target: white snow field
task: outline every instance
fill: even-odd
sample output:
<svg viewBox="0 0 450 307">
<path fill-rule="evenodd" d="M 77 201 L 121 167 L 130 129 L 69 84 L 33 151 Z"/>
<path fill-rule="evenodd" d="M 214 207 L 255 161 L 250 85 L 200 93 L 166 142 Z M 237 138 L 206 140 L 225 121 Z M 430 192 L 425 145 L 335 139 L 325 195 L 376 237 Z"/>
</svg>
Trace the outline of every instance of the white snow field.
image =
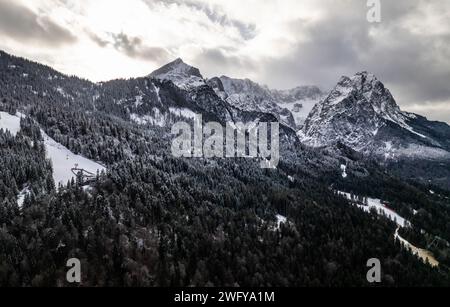
<svg viewBox="0 0 450 307">
<path fill-rule="evenodd" d="M 395 222 L 398 226 L 402 227 L 406 227 L 410 226 L 410 222 L 405 219 L 396 213 L 396 212 L 382 204 L 380 199 L 378 199 L 368 198 L 368 206 L 360 205 L 358 204 L 357 206 L 364 211 L 368 213 L 369 213 L 372 208 L 376 209 L 377 213 L 385 215 L 386 217 Z M 352 200 L 351 197 L 350 193 L 342 192 L 343 191 L 338 191 L 339 194 L 345 197 L 349 200 Z"/>
<path fill-rule="evenodd" d="M 76 164 L 78 168 L 83 169 L 96 175 L 97 170 L 100 172 L 105 169 L 102 165 L 78 155 L 76 155 L 62 145 L 58 143 L 51 138 L 41 129 L 41 133 L 44 139 L 47 157 L 51 160 L 53 168 L 53 176 L 56 187 L 60 183 L 65 186 L 73 177 L 75 180 L 75 176 L 71 170 Z M 24 116 L 19 113 L 15 116 L 4 112 L 0 112 L 0 129 L 9 130 L 12 135 L 16 135 L 19 130 L 20 132 L 20 116 Z M 20 206 L 23 202 L 25 193 L 21 193 L 18 200 Z"/>
<path fill-rule="evenodd" d="M 283 224 L 287 223 L 287 219 L 286 217 L 279 214 L 276 215 L 277 223 L 277 229 L 280 229 L 281 228 L 281 224 Z"/>
<path fill-rule="evenodd" d="M 347 171 L 347 166 L 345 165 L 341 165 L 342 176 L 344 179 L 347 178 L 347 174 L 346 169 Z"/>
<path fill-rule="evenodd" d="M 101 165 L 81 156 L 73 153 L 68 149 L 48 136 L 42 129 L 41 133 L 44 139 L 47 157 L 51 160 L 53 168 L 53 176 L 56 187 L 60 183 L 65 186 L 71 179 L 77 177 L 72 172 L 72 168 L 76 167 L 80 169 L 83 169 L 96 175 L 98 169 L 99 173 L 106 168 Z"/>
<path fill-rule="evenodd" d="M 195 119 L 195 118 L 197 114 L 191 110 L 187 108 L 169 108 L 169 112 L 177 116 L 182 117 L 189 119 Z"/>
<path fill-rule="evenodd" d="M 21 207 L 22 209 L 23 204 L 25 200 L 25 198 L 30 192 L 29 188 L 27 187 L 26 187 L 21 191 L 20 191 L 18 196 L 17 203 L 20 209 Z"/>
<path fill-rule="evenodd" d="M 321 96 L 320 98 L 314 99 L 309 99 L 299 100 L 294 102 L 284 103 L 277 103 L 280 107 L 288 109 L 292 114 L 294 118 L 295 122 L 298 126 L 302 126 L 305 122 L 310 113 L 314 107 L 322 98 Z M 303 107 L 299 108 L 296 108 L 296 105 L 300 105 L 299 104 Z"/>
<path fill-rule="evenodd" d="M 12 135 L 15 136 L 20 130 L 20 117 L 18 116 L 11 115 L 5 112 L 0 112 L 0 129 L 3 129 L 4 131 L 9 130 Z"/>
</svg>

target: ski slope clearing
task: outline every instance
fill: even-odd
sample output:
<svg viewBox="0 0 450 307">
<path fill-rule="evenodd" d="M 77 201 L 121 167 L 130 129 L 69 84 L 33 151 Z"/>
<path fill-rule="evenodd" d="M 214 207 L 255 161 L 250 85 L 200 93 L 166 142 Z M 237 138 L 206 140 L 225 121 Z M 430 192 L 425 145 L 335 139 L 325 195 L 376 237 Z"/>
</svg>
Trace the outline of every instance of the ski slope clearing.
<svg viewBox="0 0 450 307">
<path fill-rule="evenodd" d="M 71 179 L 77 177 L 72 172 L 72 168 L 79 168 L 95 174 L 99 171 L 105 170 L 105 167 L 95 162 L 81 156 L 73 153 L 68 149 L 48 136 L 42 129 L 41 133 L 44 139 L 47 157 L 51 160 L 53 168 L 53 178 L 57 187 L 59 184 L 66 185 Z"/>
<path fill-rule="evenodd" d="M 387 207 L 382 203 L 380 199 L 367 198 L 369 204 L 365 205 L 357 203 L 352 199 L 351 194 L 346 192 L 338 191 L 339 194 L 345 197 L 353 203 L 355 203 L 359 208 L 368 213 L 370 213 L 371 209 L 375 209 L 378 214 L 386 216 L 388 218 L 399 226 L 402 227 L 408 227 L 411 225 L 410 222 L 405 219 L 391 209 Z"/>
<path fill-rule="evenodd" d="M 53 176 L 56 187 L 59 184 L 66 185 L 71 179 L 77 177 L 72 173 L 72 169 L 76 166 L 80 169 L 83 169 L 94 174 L 98 171 L 100 172 L 106 168 L 101 165 L 81 156 L 73 153 L 65 147 L 51 138 L 42 130 L 41 131 L 45 145 L 47 158 L 51 160 L 53 168 Z M 15 115 L 11 115 L 5 112 L 0 112 L 0 129 L 7 130 L 14 136 L 20 131 L 20 117 L 24 115 L 18 113 Z M 23 202 L 24 195 L 19 195 L 19 202 Z"/>
<path fill-rule="evenodd" d="M 3 129 L 4 131 L 8 130 L 14 137 L 20 130 L 20 117 L 18 116 L 11 115 L 5 112 L 0 112 L 0 129 Z"/>
</svg>

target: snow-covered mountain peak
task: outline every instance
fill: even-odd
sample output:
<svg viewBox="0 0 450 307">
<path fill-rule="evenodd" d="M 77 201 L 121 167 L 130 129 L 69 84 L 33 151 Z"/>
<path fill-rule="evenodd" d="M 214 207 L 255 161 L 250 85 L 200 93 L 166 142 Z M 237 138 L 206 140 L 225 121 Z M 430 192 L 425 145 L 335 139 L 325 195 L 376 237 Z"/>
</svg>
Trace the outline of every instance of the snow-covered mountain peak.
<svg viewBox="0 0 450 307">
<path fill-rule="evenodd" d="M 192 88 L 205 85 L 205 81 L 198 68 L 196 68 L 185 63 L 181 58 L 177 58 L 177 59 L 165 65 L 151 73 L 149 76 L 157 79 L 164 80 L 169 80 L 179 87 L 183 89 L 188 90 Z"/>
<path fill-rule="evenodd" d="M 413 114 L 402 112 L 388 89 L 373 74 L 366 72 L 360 72 L 351 77 L 343 76 L 328 96 L 314 107 L 307 119 L 299 135 L 303 142 L 313 147 L 327 146 L 339 142 L 361 152 L 386 156 L 386 149 L 391 153 L 394 144 L 396 157 L 406 154 L 411 155 L 411 148 L 421 146 L 428 149 L 422 151 L 426 153 L 435 148 L 442 150 L 442 144 L 432 138 L 432 133 L 427 133 L 427 126 L 422 123 L 425 119 L 420 119 Z M 440 155 L 448 155 L 447 151 L 441 150 Z"/>
<path fill-rule="evenodd" d="M 405 115 L 401 111 L 390 92 L 381 81 L 379 81 L 375 75 L 364 71 L 365 72 L 360 72 L 351 77 L 345 76 L 341 77 L 335 88 L 330 93 L 327 98 L 323 101 L 322 110 L 326 110 L 331 107 L 338 105 L 343 108 L 347 108 L 352 107 L 350 103 L 355 103 L 361 108 L 369 109 L 385 119 L 392 121 L 400 125 L 404 125 Z"/>
</svg>

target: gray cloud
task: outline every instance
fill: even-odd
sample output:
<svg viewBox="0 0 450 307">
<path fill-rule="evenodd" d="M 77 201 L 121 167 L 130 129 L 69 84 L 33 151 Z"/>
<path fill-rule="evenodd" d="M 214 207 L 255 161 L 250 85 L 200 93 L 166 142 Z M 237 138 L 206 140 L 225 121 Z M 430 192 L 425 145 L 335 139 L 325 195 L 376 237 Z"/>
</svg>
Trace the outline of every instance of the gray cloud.
<svg viewBox="0 0 450 307">
<path fill-rule="evenodd" d="M 158 62 L 167 61 L 170 56 L 166 49 L 158 47 L 151 47 L 144 44 L 141 38 L 137 37 L 133 37 L 128 35 L 124 33 L 108 33 L 109 38 L 107 39 L 102 38 L 94 33 L 87 31 L 90 38 L 101 47 L 105 47 L 109 45 L 113 46 L 116 50 L 127 55 L 132 58 L 143 59 L 143 60 L 154 61 Z"/>
<path fill-rule="evenodd" d="M 156 4 L 162 4 L 166 5 L 176 4 L 180 6 L 185 6 L 195 10 L 200 11 L 206 15 L 209 20 L 213 23 L 219 24 L 224 27 L 231 27 L 236 29 L 244 40 L 249 40 L 254 38 L 257 34 L 256 25 L 252 24 L 249 24 L 239 20 L 230 18 L 225 14 L 221 12 L 216 8 L 211 7 L 202 2 L 194 0 L 142 0 L 151 7 Z"/>
<path fill-rule="evenodd" d="M 205 49 L 194 58 L 192 64 L 199 67 L 202 67 L 202 72 L 209 77 L 217 74 L 217 71 L 221 75 L 248 77 L 250 73 L 258 70 L 258 65 L 251 59 L 245 56 L 240 56 L 230 55 L 225 51 L 235 51 L 231 48 L 224 47 L 220 49 Z"/>
<path fill-rule="evenodd" d="M 102 38 L 96 34 L 92 32 L 87 29 L 85 31 L 86 33 L 90 38 L 93 41 L 99 46 L 103 48 L 109 45 L 111 43 L 107 40 Z"/>
<path fill-rule="evenodd" d="M 91 7 L 87 3 L 74 0 L 48 0 L 47 6 L 43 6 L 33 11 L 11 0 L 0 0 L 0 35 L 21 42 L 39 42 L 44 49 L 49 47 L 55 58 L 61 56 L 57 47 L 78 40 L 73 34 L 50 19 L 46 7 L 59 6 L 66 8 L 80 25 L 89 28 L 85 31 L 92 41 L 102 48 L 112 48 L 131 58 L 148 60 L 162 65 L 174 56 L 185 56 L 207 76 L 226 75 L 240 77 L 248 77 L 274 88 L 286 88 L 307 84 L 315 84 L 327 89 L 333 87 L 341 75 L 352 75 L 359 71 L 366 70 L 374 73 L 389 87 L 402 108 L 420 112 L 437 119 L 447 118 L 450 123 L 450 108 L 444 108 L 450 101 L 450 3 L 446 0 L 398 0 L 394 1 L 382 0 L 382 23 L 370 24 L 366 19 L 367 8 L 365 0 L 304 0 L 314 13 L 317 8 L 320 14 L 311 14 L 312 20 L 306 11 L 298 12 L 303 19 L 293 19 L 299 6 L 293 1 L 287 4 L 282 3 L 278 5 L 291 5 L 290 12 L 285 14 L 286 7 L 274 13 L 287 15 L 274 15 L 273 33 L 262 32 L 272 22 L 269 7 L 274 8 L 277 1 L 254 1 L 254 12 L 261 10 L 261 16 L 253 15 L 254 24 L 245 19 L 227 15 L 227 6 L 214 5 L 205 0 L 142 0 L 150 9 L 141 11 L 149 14 L 153 10 L 179 20 L 179 24 L 189 24 L 202 27 L 201 32 L 223 30 L 227 35 L 238 33 L 237 39 L 219 35 L 212 36 L 204 35 L 199 40 L 195 40 L 196 33 L 185 33 L 180 42 L 172 41 L 167 46 L 145 41 L 145 25 L 141 25 L 143 33 L 132 36 L 125 30 L 121 33 L 104 33 L 99 29 L 91 28 L 93 23 L 83 23 Z M 173 4 L 196 12 L 194 17 L 170 14 Z M 174 40 L 180 39 L 178 32 L 185 29 L 171 29 L 162 32 L 169 36 L 175 32 Z M 243 5 L 243 9 L 253 13 L 253 6 Z M 16 49 L 5 40 L 3 44 L 12 49 Z M 220 46 L 214 50 L 210 46 Z M 84 41 L 79 39 L 80 47 Z M 255 50 L 258 46 L 262 51 Z"/>
<path fill-rule="evenodd" d="M 29 9 L 14 2 L 15 1 L 0 0 L 0 32 L 16 40 L 22 41 L 37 41 L 52 46 L 56 46 L 69 43 L 74 43 L 77 39 L 71 32 L 57 24 L 45 16 L 40 16 Z"/>
<path fill-rule="evenodd" d="M 327 90 L 335 85 L 340 76 L 353 74 L 359 71 L 366 70 L 373 72 L 391 89 L 396 99 L 404 109 L 422 104 L 427 105 L 444 101 L 450 102 L 450 34 L 432 34 L 416 32 L 405 24 L 405 19 L 412 14 L 418 14 L 419 18 L 424 7 L 418 4 L 431 4 L 429 2 L 398 0 L 396 1 L 382 1 L 383 14 L 381 24 L 369 24 L 366 19 L 367 8 L 365 1 L 351 1 L 341 2 L 319 1 L 328 4 L 327 17 L 314 21 L 297 20 L 286 25 L 292 33 L 302 33 L 304 37 L 293 44 L 289 54 L 282 58 L 269 58 L 239 63 L 248 66 L 240 68 L 251 71 L 258 67 L 259 82 L 278 88 L 292 87 L 303 84 L 316 84 Z M 437 11 L 446 9 L 444 2 L 432 2 L 437 7 Z M 436 108 L 429 112 L 424 108 L 426 115 L 436 118 Z M 221 60 L 222 65 L 229 65 L 230 61 Z M 373 30 L 381 34 L 374 37 Z"/>
</svg>

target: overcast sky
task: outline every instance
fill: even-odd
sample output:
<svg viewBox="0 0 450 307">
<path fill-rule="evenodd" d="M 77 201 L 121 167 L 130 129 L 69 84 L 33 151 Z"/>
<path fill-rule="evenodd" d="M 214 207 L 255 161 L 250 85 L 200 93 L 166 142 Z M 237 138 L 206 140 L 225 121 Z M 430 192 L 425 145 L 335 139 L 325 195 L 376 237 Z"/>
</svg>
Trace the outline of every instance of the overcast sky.
<svg viewBox="0 0 450 307">
<path fill-rule="evenodd" d="M 0 49 L 50 65 L 60 71 L 97 81 L 123 77 L 144 76 L 160 66 L 178 57 L 199 68 L 206 78 L 223 74 L 233 77 L 248 78 L 271 87 L 283 89 L 301 85 L 314 84 L 326 89 L 331 88 L 342 75 L 351 75 L 362 70 L 372 71 L 388 86 L 403 109 L 426 115 L 431 119 L 450 121 L 450 0 L 381 0 L 381 23 L 368 23 L 366 16 L 368 9 L 365 0 L 122 0 L 0 0 Z"/>
</svg>

